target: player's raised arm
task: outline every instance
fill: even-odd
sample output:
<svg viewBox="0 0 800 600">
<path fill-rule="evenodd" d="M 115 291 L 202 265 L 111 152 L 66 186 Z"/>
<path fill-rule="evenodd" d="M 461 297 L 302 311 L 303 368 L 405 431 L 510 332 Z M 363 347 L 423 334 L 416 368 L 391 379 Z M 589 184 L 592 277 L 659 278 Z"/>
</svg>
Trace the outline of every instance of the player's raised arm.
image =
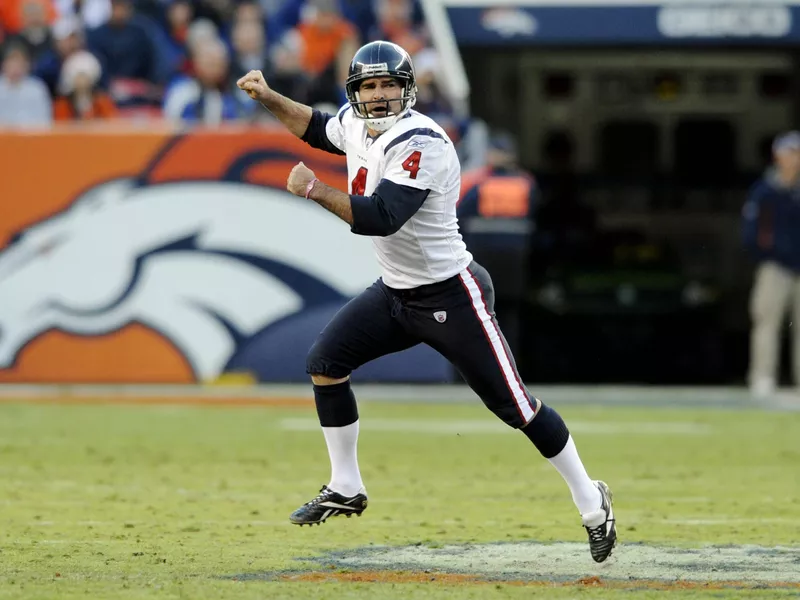
<svg viewBox="0 0 800 600">
<path fill-rule="evenodd" d="M 343 146 L 343 133 L 341 127 L 341 113 L 335 118 L 330 115 L 294 101 L 276 92 L 269 87 L 261 71 L 255 70 L 250 72 L 237 82 L 238 87 L 248 93 L 251 98 L 258 101 L 281 121 L 291 133 L 298 137 L 313 147 L 333 154 L 344 155 Z"/>
<path fill-rule="evenodd" d="M 277 118 L 292 134 L 302 139 L 309 127 L 313 112 L 312 108 L 301 103 L 292 100 L 276 92 L 270 88 L 260 70 L 252 70 L 237 81 L 238 87 L 244 91 L 253 99 L 259 102 Z"/>
</svg>

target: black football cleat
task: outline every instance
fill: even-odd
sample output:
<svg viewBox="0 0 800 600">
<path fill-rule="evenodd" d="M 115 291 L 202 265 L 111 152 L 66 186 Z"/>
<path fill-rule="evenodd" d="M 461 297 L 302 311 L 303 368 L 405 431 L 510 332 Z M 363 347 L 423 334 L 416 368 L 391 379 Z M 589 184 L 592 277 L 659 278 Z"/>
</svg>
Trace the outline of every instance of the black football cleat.
<svg viewBox="0 0 800 600">
<path fill-rule="evenodd" d="M 299 525 L 318 525 L 324 522 L 330 517 L 341 515 L 345 515 L 349 518 L 354 514 L 359 517 L 368 505 L 367 495 L 359 493 L 352 497 L 347 497 L 332 490 L 324 485 L 316 497 L 299 508 L 290 515 L 291 523 Z"/>
<path fill-rule="evenodd" d="M 596 511 L 582 515 L 583 525 L 588 534 L 591 556 L 595 562 L 600 563 L 606 560 L 611 553 L 616 543 L 617 538 L 615 520 L 612 505 L 612 494 L 607 485 L 601 481 L 594 481 L 601 494 L 602 500 L 602 506 Z"/>
</svg>

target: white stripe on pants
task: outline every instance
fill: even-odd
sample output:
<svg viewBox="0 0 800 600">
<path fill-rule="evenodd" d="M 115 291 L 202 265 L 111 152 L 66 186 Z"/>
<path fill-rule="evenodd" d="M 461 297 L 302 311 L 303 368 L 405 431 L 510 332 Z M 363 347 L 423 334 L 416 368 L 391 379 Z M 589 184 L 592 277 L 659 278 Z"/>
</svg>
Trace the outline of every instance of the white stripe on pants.
<svg viewBox="0 0 800 600">
<path fill-rule="evenodd" d="M 473 308 L 495 357 L 510 394 L 514 398 L 521 418 L 524 424 L 529 423 L 535 415 L 535 409 L 526 391 L 523 387 L 513 366 L 510 361 L 498 329 L 489 312 L 480 286 L 468 268 L 459 274 L 460 278 L 472 301 Z"/>
<path fill-rule="evenodd" d="M 763 262 L 757 269 L 750 302 L 750 313 L 752 321 L 750 355 L 750 365 L 748 379 L 750 386 L 760 381 L 777 382 L 782 329 L 788 309 L 792 307 L 791 323 L 793 372 L 795 385 L 800 386 L 800 275 L 772 262 Z"/>
</svg>

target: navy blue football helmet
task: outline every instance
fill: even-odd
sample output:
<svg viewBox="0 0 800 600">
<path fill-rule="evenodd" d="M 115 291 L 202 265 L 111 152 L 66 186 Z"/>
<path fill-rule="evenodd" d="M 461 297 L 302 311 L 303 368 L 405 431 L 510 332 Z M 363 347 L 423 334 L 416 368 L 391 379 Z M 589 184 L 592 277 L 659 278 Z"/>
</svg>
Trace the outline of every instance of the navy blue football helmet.
<svg viewBox="0 0 800 600">
<path fill-rule="evenodd" d="M 356 53 L 350 64 L 348 75 L 345 83 L 346 95 L 356 117 L 365 120 L 370 128 L 380 132 L 385 131 L 406 114 L 414 106 L 417 90 L 415 73 L 410 55 L 402 48 L 396 44 L 384 41 L 375 41 L 362 46 Z M 397 80 L 403 89 L 400 100 L 401 110 L 378 117 L 371 115 L 367 109 L 367 102 L 360 101 L 359 90 L 361 83 L 365 80 L 379 77 L 391 77 Z"/>
</svg>

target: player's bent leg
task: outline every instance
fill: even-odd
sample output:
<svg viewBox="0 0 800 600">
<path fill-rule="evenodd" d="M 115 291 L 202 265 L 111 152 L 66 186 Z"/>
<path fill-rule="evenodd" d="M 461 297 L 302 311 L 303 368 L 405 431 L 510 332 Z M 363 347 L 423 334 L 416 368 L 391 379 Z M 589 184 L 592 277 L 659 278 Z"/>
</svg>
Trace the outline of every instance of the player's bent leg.
<svg viewBox="0 0 800 600">
<path fill-rule="evenodd" d="M 617 539 L 610 493 L 605 483 L 592 481 L 586 472 L 566 424 L 557 412 L 531 396 L 522 384 L 514 359 L 494 316 L 492 282 L 486 270 L 474 263 L 460 277 L 467 302 L 447 309 L 449 329 L 430 327 L 431 336 L 424 340 L 450 360 L 489 409 L 510 426 L 520 429 L 531 441 L 537 449 L 561 474 L 568 486 L 589 535 L 590 547 L 594 560 L 601 562 L 607 558 Z"/>
<path fill-rule="evenodd" d="M 356 400 L 350 385 L 350 373 L 365 363 L 386 354 L 413 346 L 416 342 L 409 337 L 396 322 L 392 313 L 392 304 L 378 282 L 351 301 L 336 314 L 317 339 L 308 354 L 307 369 L 314 385 L 314 394 L 318 417 L 325 438 L 331 464 L 331 477 L 329 483 L 323 486 L 318 495 L 291 514 L 290 521 L 295 524 L 320 524 L 330 517 L 340 515 L 359 516 L 367 506 L 367 496 L 358 465 L 357 446 L 359 431 L 359 418 Z"/>
<path fill-rule="evenodd" d="M 537 411 L 535 418 L 521 429 L 541 453 L 558 471 L 568 485 L 574 502 L 581 514 L 583 525 L 588 535 L 592 558 L 597 562 L 603 562 L 611 553 L 616 543 L 616 528 L 612 502 L 612 495 L 607 485 L 601 481 L 591 481 L 581 460 L 574 442 L 562 417 L 553 409 L 539 402 L 540 407 Z"/>
<path fill-rule="evenodd" d="M 290 516 L 290 522 L 299 525 L 320 524 L 330 517 L 344 514 L 349 517 L 354 514 L 359 516 L 367 506 L 367 498 L 360 472 L 357 457 L 357 445 L 359 430 L 358 412 L 355 397 L 350 387 L 350 378 L 334 378 L 318 375 L 313 375 L 315 401 L 319 420 L 325 438 L 331 464 L 331 476 L 330 483 L 323 486 L 317 496 L 294 511 Z"/>
</svg>

